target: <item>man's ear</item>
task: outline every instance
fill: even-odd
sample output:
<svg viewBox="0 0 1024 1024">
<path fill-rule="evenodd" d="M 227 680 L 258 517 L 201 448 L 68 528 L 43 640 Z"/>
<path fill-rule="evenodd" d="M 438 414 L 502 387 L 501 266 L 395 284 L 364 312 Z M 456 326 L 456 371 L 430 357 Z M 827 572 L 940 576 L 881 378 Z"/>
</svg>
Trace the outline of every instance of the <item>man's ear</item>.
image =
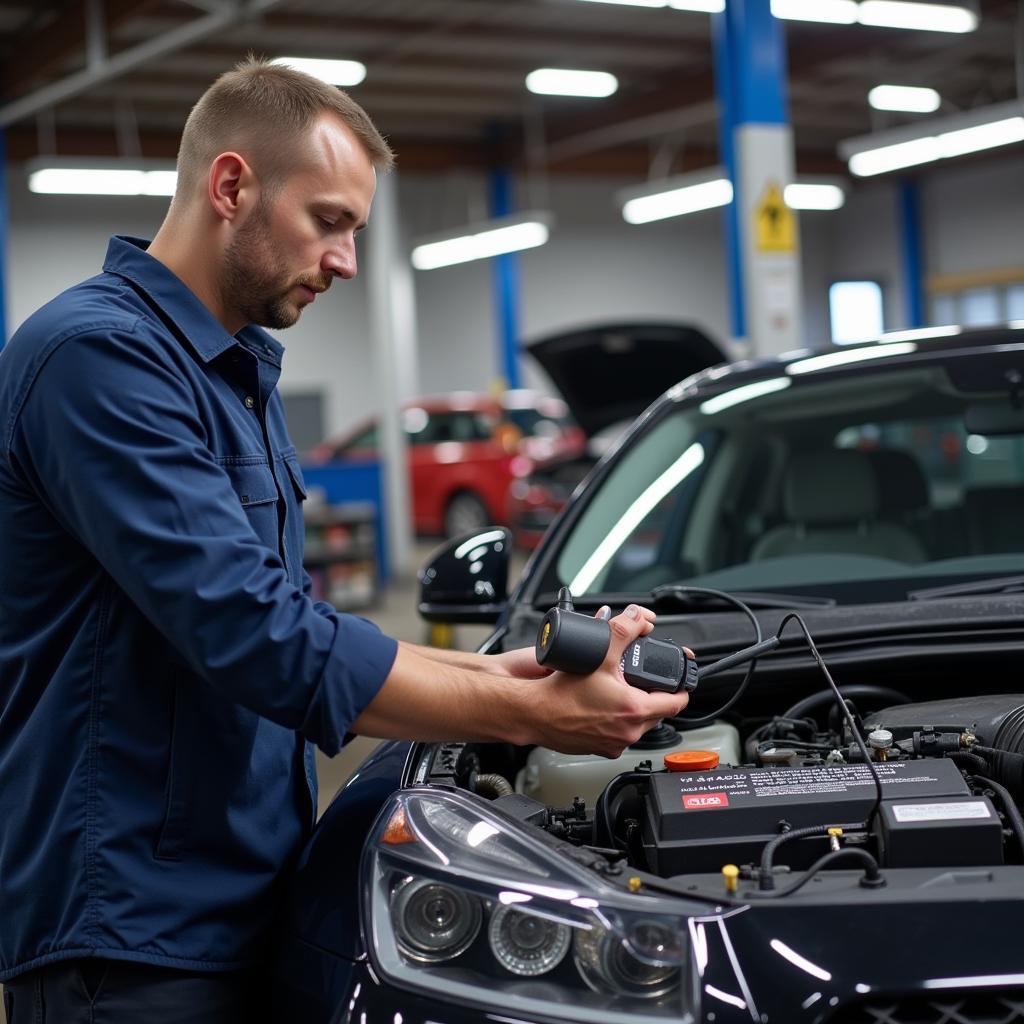
<svg viewBox="0 0 1024 1024">
<path fill-rule="evenodd" d="M 211 164 L 208 179 L 208 196 L 211 206 L 218 217 L 226 221 L 234 221 L 254 206 L 258 198 L 258 183 L 252 170 L 243 157 L 234 152 L 226 152 L 218 155 Z"/>
</svg>

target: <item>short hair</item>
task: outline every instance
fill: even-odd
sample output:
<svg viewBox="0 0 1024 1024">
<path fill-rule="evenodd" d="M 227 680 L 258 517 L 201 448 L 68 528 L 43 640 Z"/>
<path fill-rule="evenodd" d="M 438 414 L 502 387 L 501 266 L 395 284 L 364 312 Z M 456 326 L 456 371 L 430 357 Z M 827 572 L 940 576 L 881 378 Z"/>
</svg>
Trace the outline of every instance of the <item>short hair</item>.
<svg viewBox="0 0 1024 1024">
<path fill-rule="evenodd" d="M 234 149 L 250 160 L 264 187 L 274 190 L 294 167 L 302 138 L 321 114 L 332 113 L 352 131 L 377 171 L 389 171 L 394 163 L 394 154 L 361 106 L 343 91 L 286 65 L 278 65 L 250 54 L 232 70 L 221 75 L 207 90 L 192 109 L 184 127 L 177 159 L 178 178 L 176 196 L 186 196 L 196 188 L 213 159 L 221 152 Z"/>
</svg>

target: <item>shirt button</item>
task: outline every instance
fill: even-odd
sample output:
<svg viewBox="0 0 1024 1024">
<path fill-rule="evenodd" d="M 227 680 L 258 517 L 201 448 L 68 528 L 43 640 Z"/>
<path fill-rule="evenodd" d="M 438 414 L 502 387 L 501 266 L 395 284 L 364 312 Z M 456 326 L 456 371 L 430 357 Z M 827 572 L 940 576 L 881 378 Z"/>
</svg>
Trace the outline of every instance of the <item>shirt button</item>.
<svg viewBox="0 0 1024 1024">
<path fill-rule="evenodd" d="M 251 396 L 245 396 L 244 403 L 247 409 L 253 409 L 255 406 L 255 399 Z"/>
</svg>

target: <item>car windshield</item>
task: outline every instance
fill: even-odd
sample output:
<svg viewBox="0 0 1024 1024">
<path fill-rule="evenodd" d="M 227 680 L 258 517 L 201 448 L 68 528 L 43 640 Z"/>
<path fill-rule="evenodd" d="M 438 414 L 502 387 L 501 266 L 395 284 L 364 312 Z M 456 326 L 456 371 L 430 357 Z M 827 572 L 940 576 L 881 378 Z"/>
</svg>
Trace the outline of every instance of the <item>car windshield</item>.
<svg viewBox="0 0 1024 1024">
<path fill-rule="evenodd" d="M 900 599 L 924 587 L 1024 572 L 1024 419 L 1018 395 L 1022 345 L 913 356 L 871 368 L 861 365 L 838 372 L 801 372 L 799 361 L 773 377 L 681 395 L 633 439 L 584 498 L 585 504 L 548 564 L 539 588 L 547 594 L 566 584 L 577 597 L 607 593 L 647 594 L 655 587 L 676 583 L 738 591 L 828 595 L 844 603 Z"/>
</svg>

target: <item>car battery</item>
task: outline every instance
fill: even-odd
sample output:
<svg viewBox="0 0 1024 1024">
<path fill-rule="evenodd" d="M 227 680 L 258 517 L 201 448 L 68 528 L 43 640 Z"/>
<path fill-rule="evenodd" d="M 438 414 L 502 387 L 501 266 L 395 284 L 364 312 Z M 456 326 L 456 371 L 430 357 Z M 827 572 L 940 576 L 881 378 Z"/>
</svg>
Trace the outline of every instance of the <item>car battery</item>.
<svg viewBox="0 0 1024 1024">
<path fill-rule="evenodd" d="M 840 764 L 791 768 L 780 766 L 723 768 L 697 772 L 652 774 L 647 792 L 643 843 L 651 869 L 664 876 L 718 870 L 725 864 L 757 862 L 766 843 L 780 834 L 785 825 L 794 829 L 812 826 L 855 826 L 865 823 L 875 803 L 877 792 L 871 768 L 865 764 Z M 964 816 L 954 834 L 941 829 L 941 811 L 920 810 L 897 813 L 885 834 L 889 848 L 900 863 L 920 852 L 929 831 L 939 827 L 944 838 L 931 856 L 942 859 L 953 835 L 959 848 L 951 864 L 992 864 L 992 847 L 992 819 Z M 874 765 L 882 784 L 883 806 L 896 803 L 925 808 L 950 797 L 953 803 L 977 803 L 960 771 L 951 761 L 936 759 L 879 762 Z M 775 862 L 803 868 L 828 851 L 828 838 L 824 837 L 811 840 L 795 840 L 781 848 Z M 980 811 L 962 810 L 958 813 L 979 815 Z"/>
</svg>

